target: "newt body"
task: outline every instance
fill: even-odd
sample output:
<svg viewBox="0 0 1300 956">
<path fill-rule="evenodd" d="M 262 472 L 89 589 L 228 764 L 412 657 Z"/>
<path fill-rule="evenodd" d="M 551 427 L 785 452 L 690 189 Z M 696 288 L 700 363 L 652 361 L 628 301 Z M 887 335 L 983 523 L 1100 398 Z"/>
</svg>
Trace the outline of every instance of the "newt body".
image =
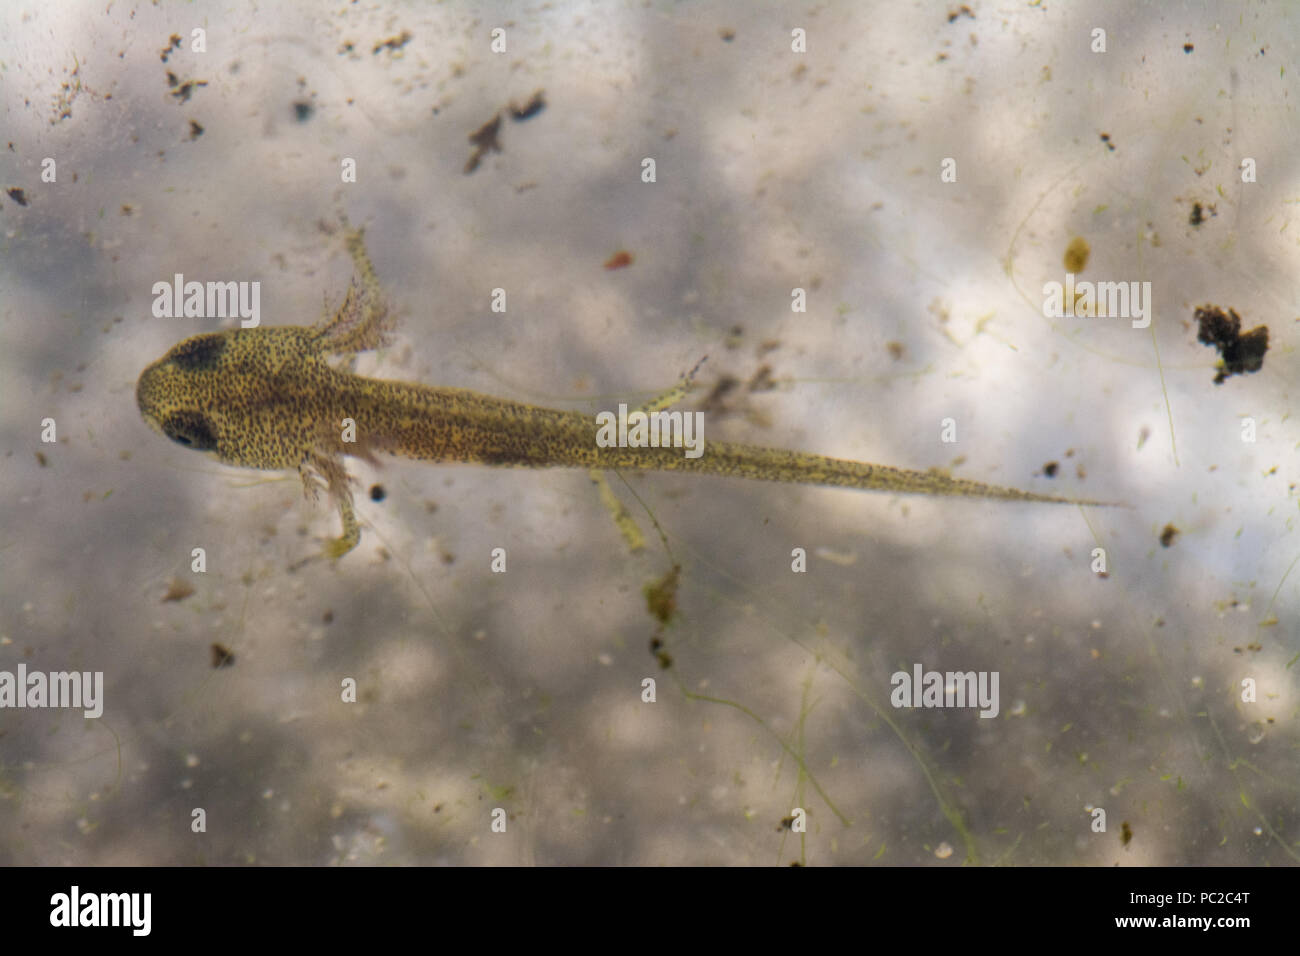
<svg viewBox="0 0 1300 956">
<path fill-rule="evenodd" d="M 355 547 L 360 538 L 342 455 L 373 459 L 380 452 L 426 461 L 457 461 L 488 465 L 689 471 L 728 476 L 873 490 L 1036 502 L 1094 504 L 956 478 L 932 471 L 917 471 L 744 444 L 710 441 L 702 457 L 686 457 L 678 447 L 602 447 L 596 443 L 597 419 L 580 412 L 551 409 L 465 390 L 362 377 L 330 360 L 385 345 L 391 325 L 390 316 L 358 231 L 348 232 L 348 246 L 359 271 L 338 314 L 316 326 L 258 327 L 197 335 L 180 342 L 140 374 L 136 397 L 142 416 L 155 430 L 187 447 L 213 454 L 225 464 L 271 470 L 297 469 L 309 494 L 325 486 L 341 511 L 343 536 L 330 542 L 327 552 L 336 558 Z M 348 418 L 354 423 L 354 434 L 344 431 Z"/>
</svg>

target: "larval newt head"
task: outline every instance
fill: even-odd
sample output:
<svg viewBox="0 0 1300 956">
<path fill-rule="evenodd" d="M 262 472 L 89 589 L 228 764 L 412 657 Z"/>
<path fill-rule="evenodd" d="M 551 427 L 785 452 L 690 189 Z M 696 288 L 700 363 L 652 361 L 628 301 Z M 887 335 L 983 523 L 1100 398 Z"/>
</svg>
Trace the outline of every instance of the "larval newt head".
<svg viewBox="0 0 1300 956">
<path fill-rule="evenodd" d="M 225 464 L 271 470 L 315 468 L 338 497 L 346 494 L 335 457 L 341 449 L 338 431 L 349 374 L 331 366 L 331 357 L 350 358 L 359 352 L 387 345 L 394 320 L 365 249 L 362 230 L 346 228 L 343 238 L 357 273 L 337 313 L 316 325 L 247 328 L 195 335 L 177 344 L 140 374 L 135 395 L 142 416 L 153 429 L 185 447 L 212 453 Z"/>
<path fill-rule="evenodd" d="M 339 372 L 330 367 L 322 346 L 320 329 L 284 326 L 200 334 L 180 342 L 140 374 L 135 395 L 142 416 L 152 428 L 186 448 L 212 453 L 225 464 L 264 469 L 297 469 L 320 443 L 321 429 L 331 422 Z"/>
</svg>

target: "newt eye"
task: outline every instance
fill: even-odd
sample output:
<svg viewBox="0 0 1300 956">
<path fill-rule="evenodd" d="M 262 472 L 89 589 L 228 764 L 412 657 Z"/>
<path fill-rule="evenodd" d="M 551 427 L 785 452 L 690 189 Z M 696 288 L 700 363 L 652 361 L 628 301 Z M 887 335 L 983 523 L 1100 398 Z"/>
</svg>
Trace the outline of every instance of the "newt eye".
<svg viewBox="0 0 1300 956">
<path fill-rule="evenodd" d="M 161 424 L 163 433 L 171 439 L 184 446 L 203 451 L 211 451 L 217 449 L 217 440 L 206 417 L 199 412 L 182 411 L 170 414 Z"/>
<path fill-rule="evenodd" d="M 170 359 L 178 367 L 185 370 L 193 370 L 203 368 L 214 368 L 227 343 L 227 337 L 219 332 L 195 336 L 177 345 L 173 350 Z"/>
</svg>

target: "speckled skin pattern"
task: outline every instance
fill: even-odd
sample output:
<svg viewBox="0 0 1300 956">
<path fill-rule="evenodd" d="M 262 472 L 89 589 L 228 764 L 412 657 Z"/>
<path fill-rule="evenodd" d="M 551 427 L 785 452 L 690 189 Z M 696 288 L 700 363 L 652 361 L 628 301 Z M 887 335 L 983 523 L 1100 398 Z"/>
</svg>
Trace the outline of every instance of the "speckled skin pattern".
<svg viewBox="0 0 1300 956">
<path fill-rule="evenodd" d="M 708 441 L 700 458 L 687 458 L 681 448 L 599 447 L 595 418 L 578 412 L 549 409 L 464 390 L 366 378 L 330 363 L 331 356 L 348 356 L 387 343 L 391 325 L 388 309 L 358 230 L 347 232 L 347 243 L 358 273 L 338 314 L 319 325 L 242 329 L 196 335 L 179 343 L 139 375 L 136 400 L 144 420 L 159 432 L 185 446 L 210 453 L 226 464 L 270 470 L 298 469 L 309 495 L 326 486 L 340 510 L 345 533 L 326 547 L 334 558 L 354 548 L 360 537 L 342 454 L 372 459 L 380 452 L 427 461 L 457 461 L 493 465 L 692 471 L 718 475 L 888 491 L 1054 503 L 1096 504 L 952 478 L 935 471 L 923 472 L 748 445 Z M 355 422 L 355 442 L 344 442 L 344 419 Z"/>
</svg>

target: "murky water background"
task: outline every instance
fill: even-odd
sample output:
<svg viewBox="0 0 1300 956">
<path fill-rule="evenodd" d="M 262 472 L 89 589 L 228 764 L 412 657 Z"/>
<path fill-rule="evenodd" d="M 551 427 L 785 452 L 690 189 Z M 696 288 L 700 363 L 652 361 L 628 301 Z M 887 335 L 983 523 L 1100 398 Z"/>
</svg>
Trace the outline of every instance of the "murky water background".
<svg viewBox="0 0 1300 956">
<path fill-rule="evenodd" d="M 1294 864 L 1299 853 L 1295 444 L 1290 394 L 1297 302 L 1295 12 L 1263 5 L 1016 4 L 949 17 L 945 5 L 622 4 L 58 4 L 0 10 L 3 183 L 27 202 L 0 195 L 0 669 L 103 670 L 104 717 L 54 710 L 0 710 L 0 863 L 195 863 Z M 288 569 L 338 531 L 333 510 L 303 502 L 297 477 L 231 470 L 162 440 L 137 415 L 134 379 L 173 343 L 221 322 L 152 317 L 153 283 L 186 278 L 261 281 L 263 324 L 309 324 L 339 302 L 351 271 L 334 223 L 363 223 L 378 272 L 402 317 L 398 346 L 361 360 L 358 370 L 592 411 L 652 398 L 707 353 L 696 402 L 728 375 L 742 383 L 706 416 L 706 435 L 956 473 L 980 481 L 1130 503 L 1128 510 L 936 500 L 658 474 L 612 481 L 650 539 L 631 555 L 584 474 L 355 462 L 364 540 L 343 562 Z M 1091 244 L 1083 279 L 1151 282 L 1152 329 L 1113 319 L 1045 319 L 1040 294 L 1075 235 Z M 998 672 L 1001 713 L 891 708 L 891 674 L 923 668 Z M 1192 310 L 1211 302 L 1271 329 L 1263 371 L 1213 385 L 1214 352 L 1197 343 Z M 467 176 L 470 132 L 541 88 L 546 110 L 500 129 L 501 148 Z M 642 590 L 682 566 L 663 673 L 647 647 L 657 628 Z M 804 836 L 782 828 L 795 806 L 809 814 Z M 212 668 L 214 642 L 235 652 L 233 667 Z M 808 573 L 791 573 L 792 549 L 808 550 Z M 491 573 L 491 549 L 507 549 L 507 573 Z M 625 270 L 601 268 L 620 249 L 634 256 Z M 791 313 L 793 288 L 808 290 L 808 312 Z M 508 313 L 489 311 L 493 289 L 507 290 Z M 194 547 L 206 549 L 207 573 L 189 571 Z M 1108 578 L 1091 570 L 1096 547 L 1106 549 Z M 1241 184 L 1241 160 L 1256 160 L 1257 182 Z M 505 29 L 506 53 L 489 50 L 493 27 Z M 163 602 L 175 581 L 194 593 Z"/>
</svg>

